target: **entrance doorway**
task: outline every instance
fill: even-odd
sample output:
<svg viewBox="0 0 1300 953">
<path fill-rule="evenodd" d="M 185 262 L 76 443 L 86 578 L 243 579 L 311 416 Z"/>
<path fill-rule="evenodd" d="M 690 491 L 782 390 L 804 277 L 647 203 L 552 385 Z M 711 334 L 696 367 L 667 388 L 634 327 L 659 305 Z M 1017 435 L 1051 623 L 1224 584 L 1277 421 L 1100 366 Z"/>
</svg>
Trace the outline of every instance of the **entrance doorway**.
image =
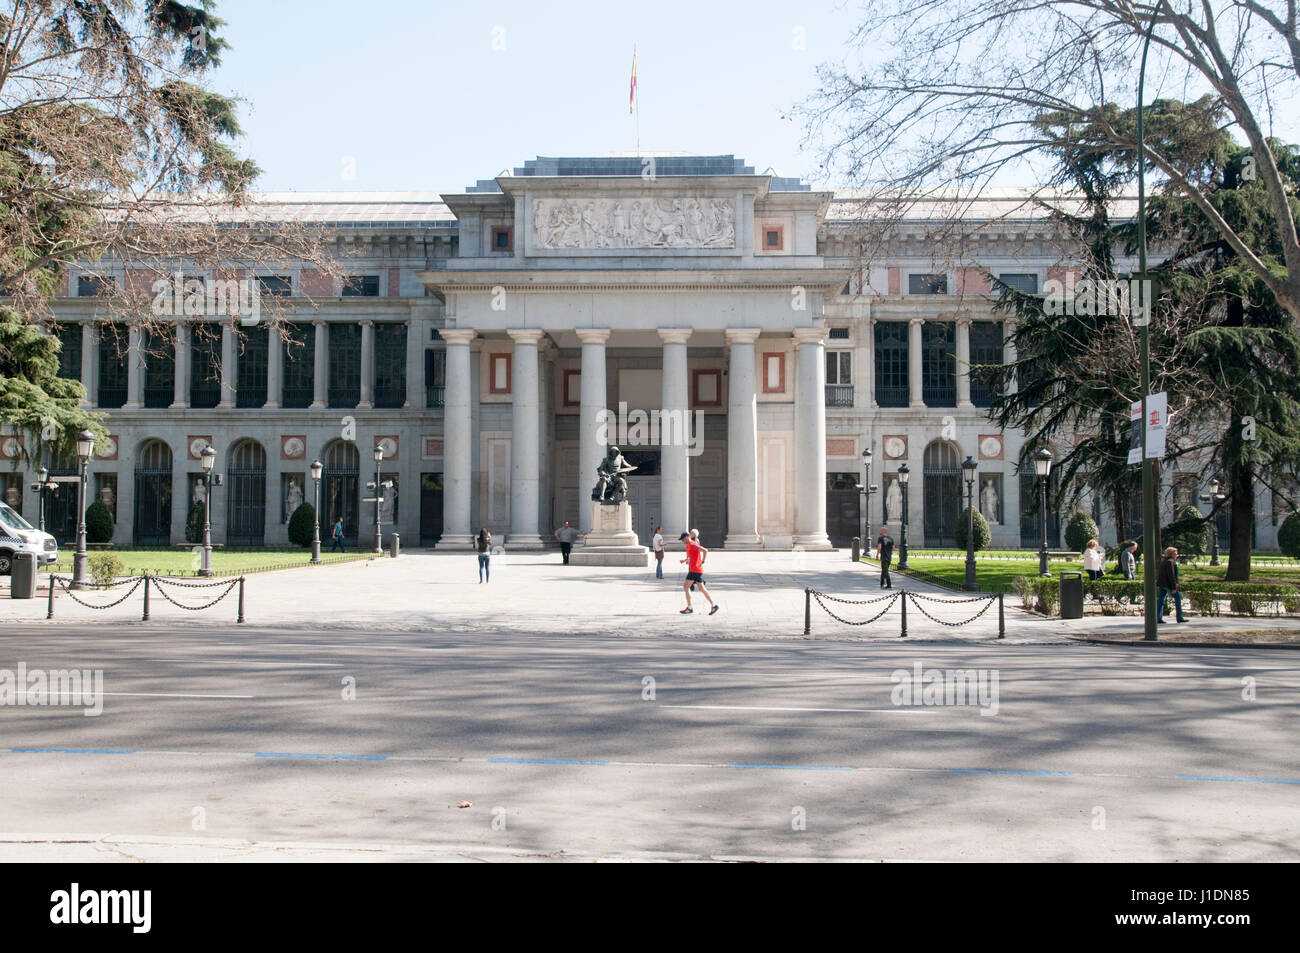
<svg viewBox="0 0 1300 953">
<path fill-rule="evenodd" d="M 936 440 L 926 448 L 923 459 L 924 475 L 924 546 L 939 548 L 954 548 L 956 544 L 956 527 L 962 508 L 962 475 L 959 452 L 956 446 L 946 441 Z"/>
<path fill-rule="evenodd" d="M 859 536 L 862 531 L 860 520 L 861 495 L 857 487 L 858 475 L 850 472 L 827 473 L 827 534 L 832 544 L 837 547 L 849 547 L 853 538 Z"/>
<path fill-rule="evenodd" d="M 230 453 L 227 474 L 228 511 L 227 524 L 227 545 L 257 547 L 264 545 L 266 507 L 266 454 L 261 445 L 254 440 L 242 440 L 233 447 Z"/>
<path fill-rule="evenodd" d="M 443 532 L 443 473 L 422 473 L 421 478 L 420 517 L 420 546 L 436 546 Z"/>
<path fill-rule="evenodd" d="M 638 468 L 626 476 L 628 487 L 628 501 L 631 508 L 632 528 L 637 535 L 640 545 L 649 546 L 653 536 L 654 528 L 662 518 L 661 503 L 660 450 L 625 450 L 623 454 L 628 463 Z"/>
<path fill-rule="evenodd" d="M 324 464 L 322 506 L 323 510 L 322 533 L 332 539 L 334 522 L 342 517 L 345 545 L 357 546 L 360 472 L 360 455 L 355 445 L 341 440 L 336 440 L 326 447 L 323 457 Z"/>
<path fill-rule="evenodd" d="M 133 529 L 133 541 L 136 546 L 166 546 L 170 544 L 172 500 L 172 453 L 167 444 L 160 440 L 151 440 L 142 449 L 135 470 L 135 497 Z"/>
</svg>

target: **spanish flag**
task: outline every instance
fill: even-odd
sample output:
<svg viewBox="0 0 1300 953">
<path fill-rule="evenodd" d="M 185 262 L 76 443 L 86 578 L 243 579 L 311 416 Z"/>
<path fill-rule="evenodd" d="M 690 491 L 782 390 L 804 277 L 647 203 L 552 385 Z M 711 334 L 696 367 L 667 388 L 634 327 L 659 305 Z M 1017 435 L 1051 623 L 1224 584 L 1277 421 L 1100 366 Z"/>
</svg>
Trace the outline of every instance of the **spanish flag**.
<svg viewBox="0 0 1300 953">
<path fill-rule="evenodd" d="M 637 80 L 636 75 L 636 50 L 634 46 L 634 54 L 632 64 L 630 85 L 629 106 L 630 115 L 634 110 L 634 105 L 635 101 Z"/>
</svg>

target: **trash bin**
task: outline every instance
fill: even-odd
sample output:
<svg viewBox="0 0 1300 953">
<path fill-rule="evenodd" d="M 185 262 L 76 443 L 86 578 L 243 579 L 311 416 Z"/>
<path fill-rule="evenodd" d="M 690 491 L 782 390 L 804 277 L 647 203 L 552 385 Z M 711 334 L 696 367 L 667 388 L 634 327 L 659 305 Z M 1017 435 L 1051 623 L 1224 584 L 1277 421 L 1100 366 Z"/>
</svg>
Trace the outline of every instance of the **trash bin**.
<svg viewBox="0 0 1300 953">
<path fill-rule="evenodd" d="M 852 561 L 856 564 L 860 561 L 861 553 L 861 541 L 860 537 L 852 537 Z"/>
<path fill-rule="evenodd" d="M 397 558 L 400 550 L 400 535 L 397 533 L 393 533 L 391 538 L 390 551 L 391 558 Z"/>
<path fill-rule="evenodd" d="M 1084 598 L 1083 573 L 1076 571 L 1062 571 L 1059 575 L 1059 591 L 1060 615 L 1062 619 L 1082 619 Z"/>
<path fill-rule="evenodd" d="M 12 599 L 30 599 L 36 596 L 38 576 L 36 554 L 28 552 L 19 552 L 12 555 L 10 581 Z"/>
</svg>

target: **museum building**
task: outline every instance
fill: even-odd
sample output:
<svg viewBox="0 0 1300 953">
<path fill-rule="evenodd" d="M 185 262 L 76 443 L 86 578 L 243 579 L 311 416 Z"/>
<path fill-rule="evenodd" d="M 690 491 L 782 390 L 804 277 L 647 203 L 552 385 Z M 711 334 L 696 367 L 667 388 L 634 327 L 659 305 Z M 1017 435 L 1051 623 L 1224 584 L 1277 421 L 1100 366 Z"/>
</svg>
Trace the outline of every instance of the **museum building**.
<svg viewBox="0 0 1300 953">
<path fill-rule="evenodd" d="M 467 548 L 481 526 L 509 550 L 539 550 L 563 521 L 589 529 L 591 489 L 608 444 L 617 444 L 629 463 L 628 497 L 642 544 L 660 523 L 669 537 L 695 526 L 707 545 L 736 549 L 828 549 L 861 532 L 865 451 L 871 450 L 870 533 L 886 521 L 897 537 L 905 497 L 911 546 L 951 546 L 965 497 L 961 461 L 976 461 L 975 503 L 989 520 L 995 547 L 1038 547 L 1041 528 L 1034 474 L 1022 434 L 993 427 L 985 414 L 993 395 L 968 373 L 968 365 L 1013 360 L 1010 322 L 994 310 L 988 274 L 1029 293 L 1066 274 L 1055 226 L 1017 194 L 988 192 L 963 203 L 968 232 L 960 258 L 936 250 L 936 223 L 951 211 L 921 204 L 896 225 L 886 248 L 864 260 L 858 199 L 753 169 L 732 156 L 615 156 L 538 159 L 458 193 L 274 193 L 258 197 L 265 210 L 326 228 L 347 270 L 342 279 L 304 265 L 256 275 L 262 295 L 276 295 L 288 309 L 286 335 L 213 317 L 210 333 L 195 333 L 194 317 L 144 328 L 106 314 L 98 283 L 105 274 L 128 286 L 132 263 L 96 264 L 95 279 L 74 270 L 54 309 L 63 357 L 60 374 L 83 381 L 91 408 L 107 413 L 111 439 L 96 448 L 87 489 L 110 507 L 117 545 L 183 544 L 190 503 L 200 492 L 201 452 L 211 444 L 224 479 L 212 499 L 213 541 L 229 546 L 285 545 L 291 510 L 320 493 L 322 528 L 341 517 L 351 544 L 374 545 L 376 516 L 407 545 Z M 62 482 L 46 503 L 46 527 L 66 543 L 75 536 L 75 484 Z M 39 517 L 32 475 L 0 464 L 0 494 L 33 522 Z M 1189 470 L 1165 474 L 1164 515 L 1199 498 L 1206 475 Z M 1255 544 L 1270 549 L 1290 504 L 1260 492 Z M 1085 500 L 1107 536 L 1115 524 L 1101 500 Z M 21 456 L 20 436 L 0 437 L 0 458 Z M 45 461 L 55 476 L 75 473 L 75 461 Z M 1050 546 L 1061 547 L 1059 520 L 1048 514 Z M 376 475 L 387 487 L 377 504 L 366 486 Z M 318 489 L 309 470 L 317 458 L 324 464 Z M 906 495 L 897 477 L 902 464 L 910 471 Z"/>
</svg>

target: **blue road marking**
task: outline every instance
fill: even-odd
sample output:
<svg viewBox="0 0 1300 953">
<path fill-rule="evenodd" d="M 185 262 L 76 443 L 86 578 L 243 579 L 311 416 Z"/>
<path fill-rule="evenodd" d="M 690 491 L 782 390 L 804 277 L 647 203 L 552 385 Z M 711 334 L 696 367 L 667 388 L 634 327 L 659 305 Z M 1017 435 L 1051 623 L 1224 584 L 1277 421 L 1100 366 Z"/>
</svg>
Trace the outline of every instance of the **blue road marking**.
<svg viewBox="0 0 1300 953">
<path fill-rule="evenodd" d="M 1256 777 L 1202 776 L 1177 776 L 1177 780 L 1210 781 L 1249 782 L 1260 783 L 1300 784 L 1300 779 L 1260 778 Z"/>
</svg>

